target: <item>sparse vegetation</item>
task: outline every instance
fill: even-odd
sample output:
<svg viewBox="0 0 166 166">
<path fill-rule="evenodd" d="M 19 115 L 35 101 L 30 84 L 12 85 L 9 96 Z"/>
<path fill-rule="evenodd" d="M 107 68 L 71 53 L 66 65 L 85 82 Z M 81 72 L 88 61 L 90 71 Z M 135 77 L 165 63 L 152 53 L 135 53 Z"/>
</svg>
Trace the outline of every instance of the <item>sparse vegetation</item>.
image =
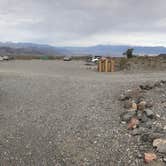
<svg viewBox="0 0 166 166">
<path fill-rule="evenodd" d="M 131 58 L 135 57 L 133 55 L 133 53 L 134 49 L 132 48 L 128 49 L 123 55 L 126 55 L 128 59 Z"/>
</svg>

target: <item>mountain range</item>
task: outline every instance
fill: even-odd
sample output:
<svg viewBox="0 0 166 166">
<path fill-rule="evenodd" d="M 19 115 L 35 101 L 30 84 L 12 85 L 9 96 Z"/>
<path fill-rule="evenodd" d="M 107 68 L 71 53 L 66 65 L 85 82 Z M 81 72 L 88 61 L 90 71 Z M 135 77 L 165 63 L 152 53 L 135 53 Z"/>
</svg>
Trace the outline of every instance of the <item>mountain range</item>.
<svg viewBox="0 0 166 166">
<path fill-rule="evenodd" d="M 153 47 L 139 46 L 119 45 L 100 45 L 85 47 L 58 47 L 45 44 L 25 43 L 4 42 L 0 42 L 0 55 L 4 54 L 17 55 L 34 55 L 39 56 L 43 55 L 58 56 L 70 55 L 74 56 L 93 55 L 113 56 L 122 56 L 123 53 L 129 48 L 133 48 L 135 54 L 151 55 L 166 54 L 166 47 Z"/>
</svg>

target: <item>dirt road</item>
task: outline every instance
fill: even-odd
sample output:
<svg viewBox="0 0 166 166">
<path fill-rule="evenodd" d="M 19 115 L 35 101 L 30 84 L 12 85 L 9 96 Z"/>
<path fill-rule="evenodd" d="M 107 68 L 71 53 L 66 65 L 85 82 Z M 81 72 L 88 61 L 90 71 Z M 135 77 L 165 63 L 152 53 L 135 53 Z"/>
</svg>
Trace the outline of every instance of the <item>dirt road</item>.
<svg viewBox="0 0 166 166">
<path fill-rule="evenodd" d="M 53 61 L 46 61 L 35 60 L 31 61 L 12 61 L 0 63 L 0 164 L 6 166 L 50 166 L 91 165 L 116 166 L 135 165 L 140 164 L 132 160 L 133 153 L 127 148 L 130 143 L 125 131 L 120 127 L 119 116 L 122 111 L 118 99 L 120 92 L 125 88 L 137 85 L 139 83 L 151 80 L 154 81 L 166 78 L 166 72 L 146 73 L 116 73 L 110 74 L 98 73 L 92 70 L 88 70 L 83 62 L 75 61 L 71 62 Z"/>
</svg>

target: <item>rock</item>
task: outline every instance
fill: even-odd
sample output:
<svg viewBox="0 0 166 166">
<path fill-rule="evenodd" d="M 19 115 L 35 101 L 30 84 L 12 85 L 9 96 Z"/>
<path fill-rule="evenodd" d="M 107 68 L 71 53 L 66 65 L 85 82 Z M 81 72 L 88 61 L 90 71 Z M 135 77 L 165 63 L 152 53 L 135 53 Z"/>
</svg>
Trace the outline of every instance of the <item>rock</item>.
<svg viewBox="0 0 166 166">
<path fill-rule="evenodd" d="M 165 155 L 166 151 L 166 139 L 155 139 L 153 142 L 153 147 L 157 147 L 157 151 L 161 153 L 164 153 Z"/>
<path fill-rule="evenodd" d="M 136 99 L 142 96 L 141 95 L 142 90 L 139 88 L 135 88 L 127 90 L 124 94 L 126 98 L 131 99 Z"/>
<path fill-rule="evenodd" d="M 158 114 L 156 114 L 157 119 L 158 118 L 160 118 L 162 117 Z"/>
<path fill-rule="evenodd" d="M 138 127 L 140 128 L 137 128 L 132 131 L 132 135 L 135 136 L 140 135 L 145 132 L 147 131 L 147 129 L 142 127 Z"/>
<path fill-rule="evenodd" d="M 132 104 L 132 108 L 133 110 L 137 110 L 137 105 L 134 101 Z"/>
<path fill-rule="evenodd" d="M 153 143 L 153 140 L 160 138 L 164 136 L 164 134 L 160 133 L 156 133 L 153 131 L 148 131 L 150 132 L 143 133 L 141 136 L 141 140 L 144 142 L 148 142 Z"/>
<path fill-rule="evenodd" d="M 155 160 L 157 160 L 157 157 L 155 153 L 145 153 L 144 156 L 145 163 L 150 163 Z"/>
<path fill-rule="evenodd" d="M 122 101 L 128 100 L 130 99 L 123 94 L 121 94 L 119 100 Z"/>
<path fill-rule="evenodd" d="M 140 88 L 143 90 L 149 90 L 153 89 L 154 85 L 153 85 L 149 83 L 150 84 L 140 85 Z"/>
<path fill-rule="evenodd" d="M 147 121 L 144 125 L 146 128 L 151 129 L 152 129 L 153 122 L 149 121 Z"/>
<path fill-rule="evenodd" d="M 155 139 L 153 142 L 153 147 L 157 147 L 158 145 L 162 143 L 162 139 Z"/>
<path fill-rule="evenodd" d="M 141 101 L 138 105 L 138 110 L 144 111 L 144 110 L 146 107 L 146 101 Z"/>
<path fill-rule="evenodd" d="M 120 116 L 121 121 L 128 122 L 132 119 L 131 118 L 135 116 L 136 115 L 136 111 L 129 111 L 122 113 Z"/>
<path fill-rule="evenodd" d="M 147 122 L 149 120 L 145 113 L 145 112 L 142 113 L 141 122 L 143 123 Z"/>
<path fill-rule="evenodd" d="M 137 118 L 140 120 L 142 120 L 142 116 L 143 112 L 139 111 L 137 111 Z"/>
<path fill-rule="evenodd" d="M 132 108 L 132 106 L 133 102 L 130 100 L 126 100 L 124 103 L 124 108 L 128 109 Z"/>
<path fill-rule="evenodd" d="M 147 165 L 150 166 L 165 166 L 165 163 L 161 161 L 154 161 L 149 164 Z"/>
<path fill-rule="evenodd" d="M 147 101 L 146 106 L 146 108 L 152 108 L 153 106 L 153 102 L 151 101 Z"/>
<path fill-rule="evenodd" d="M 139 125 L 139 121 L 137 117 L 132 117 L 132 118 L 128 124 L 128 129 L 134 129 Z"/>
<path fill-rule="evenodd" d="M 162 86 L 162 82 L 158 81 L 154 84 L 154 87 L 161 87 Z"/>
<path fill-rule="evenodd" d="M 154 114 L 152 110 L 148 109 L 145 109 L 146 116 L 149 118 L 153 119 L 154 118 Z"/>
<path fill-rule="evenodd" d="M 160 81 L 162 84 L 166 84 L 166 80 L 162 80 Z"/>
<path fill-rule="evenodd" d="M 142 133 L 142 131 L 137 128 L 138 129 L 133 130 L 132 135 L 135 136 L 143 134 Z"/>
<path fill-rule="evenodd" d="M 166 144 L 160 144 L 157 148 L 157 150 L 158 152 L 166 154 Z"/>
</svg>

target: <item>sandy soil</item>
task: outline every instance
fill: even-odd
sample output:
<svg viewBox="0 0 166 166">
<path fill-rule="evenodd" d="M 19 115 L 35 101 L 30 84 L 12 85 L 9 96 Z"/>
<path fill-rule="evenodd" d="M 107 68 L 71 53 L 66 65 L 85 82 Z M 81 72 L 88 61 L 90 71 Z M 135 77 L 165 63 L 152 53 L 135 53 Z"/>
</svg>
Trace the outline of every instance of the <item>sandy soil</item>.
<svg viewBox="0 0 166 166">
<path fill-rule="evenodd" d="M 10 165 L 15 166 L 65 166 L 76 165 L 80 166 L 85 165 L 98 166 L 120 166 L 135 165 L 139 164 L 132 160 L 133 152 L 127 149 L 129 142 L 128 137 L 124 128 L 120 126 L 119 120 L 119 116 L 122 112 L 122 108 L 118 99 L 120 92 L 129 87 L 135 86 L 143 82 L 160 80 L 166 77 L 166 72 L 124 73 L 120 72 L 116 73 L 98 73 L 92 70 L 87 69 L 83 62 L 79 61 L 66 62 L 58 61 L 42 61 L 38 60 L 28 61 L 19 61 L 0 62 L 0 164 L 6 166 Z"/>
</svg>

